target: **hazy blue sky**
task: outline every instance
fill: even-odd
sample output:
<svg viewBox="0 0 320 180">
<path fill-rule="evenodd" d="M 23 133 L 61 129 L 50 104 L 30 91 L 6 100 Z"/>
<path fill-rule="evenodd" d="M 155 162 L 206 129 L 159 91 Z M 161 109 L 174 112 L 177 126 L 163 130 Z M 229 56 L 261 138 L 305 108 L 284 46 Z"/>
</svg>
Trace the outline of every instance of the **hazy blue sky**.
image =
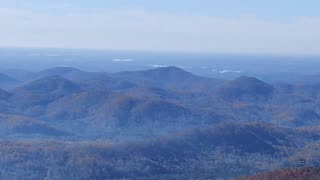
<svg viewBox="0 0 320 180">
<path fill-rule="evenodd" d="M 312 54 L 320 52 L 320 0 L 314 0 L 27 0 L 0 0 L 0 46 L 7 47 L 51 47 L 74 48 L 98 48 L 132 50 L 176 51 L 251 53 L 301 53 Z"/>
</svg>

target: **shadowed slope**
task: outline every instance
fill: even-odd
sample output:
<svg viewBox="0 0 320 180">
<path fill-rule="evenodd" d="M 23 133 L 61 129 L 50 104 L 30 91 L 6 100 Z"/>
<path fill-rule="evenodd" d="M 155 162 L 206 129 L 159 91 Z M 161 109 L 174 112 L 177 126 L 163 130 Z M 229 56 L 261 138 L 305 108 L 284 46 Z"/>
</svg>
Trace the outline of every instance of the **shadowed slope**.
<svg viewBox="0 0 320 180">
<path fill-rule="evenodd" d="M 5 100 L 9 98 L 10 97 L 10 93 L 2 89 L 0 89 L 0 100 Z"/>
<path fill-rule="evenodd" d="M 33 112 L 24 112 L 24 114 L 28 114 L 30 115 L 34 113 L 41 113 L 42 110 L 47 104 L 67 95 L 74 93 L 81 92 L 81 87 L 77 84 L 73 82 L 63 78 L 59 76 L 53 76 L 51 77 L 43 78 L 29 83 L 12 91 L 12 95 L 9 100 L 13 104 L 17 107 L 19 111 L 31 110 Z"/>
<path fill-rule="evenodd" d="M 9 115 L 0 113 L 0 128 L 1 130 L 0 135 L 4 136 L 23 135 L 29 135 L 50 136 L 66 136 L 70 135 L 69 133 L 59 130 L 45 123 L 35 119 L 28 117 L 16 115 Z"/>
<path fill-rule="evenodd" d="M 0 88 L 9 88 L 13 87 L 17 84 L 20 82 L 18 81 L 17 80 L 12 78 L 5 74 L 0 73 Z"/>
</svg>

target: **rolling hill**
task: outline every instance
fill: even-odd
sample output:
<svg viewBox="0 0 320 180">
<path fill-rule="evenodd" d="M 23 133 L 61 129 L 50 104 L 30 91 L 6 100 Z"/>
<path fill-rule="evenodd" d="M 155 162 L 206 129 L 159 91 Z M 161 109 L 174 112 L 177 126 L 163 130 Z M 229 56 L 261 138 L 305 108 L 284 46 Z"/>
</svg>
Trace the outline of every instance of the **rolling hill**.
<svg viewBox="0 0 320 180">
<path fill-rule="evenodd" d="M 170 66 L 172 67 L 166 67 L 153 69 L 149 70 L 130 72 L 124 72 L 116 73 L 111 76 L 120 79 L 130 81 L 140 85 L 141 86 L 146 86 L 157 87 L 179 91 L 208 91 L 216 86 L 216 85 L 221 83 L 223 81 L 216 79 L 212 78 L 208 78 L 197 76 L 181 69 L 176 67 Z"/>
<path fill-rule="evenodd" d="M 233 80 L 225 83 L 218 87 L 218 93 L 224 98 L 228 100 L 235 100 L 254 101 L 254 102 L 267 100 L 271 98 L 274 88 L 270 85 L 256 78 L 243 76 Z"/>
</svg>

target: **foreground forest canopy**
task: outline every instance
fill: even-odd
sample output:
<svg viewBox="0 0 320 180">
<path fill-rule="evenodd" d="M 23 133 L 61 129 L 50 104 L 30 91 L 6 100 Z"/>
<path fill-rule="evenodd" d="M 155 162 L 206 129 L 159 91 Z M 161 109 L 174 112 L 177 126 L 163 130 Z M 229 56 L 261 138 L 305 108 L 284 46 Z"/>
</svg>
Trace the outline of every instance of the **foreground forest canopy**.
<svg viewBox="0 0 320 180">
<path fill-rule="evenodd" d="M 198 76 L 176 67 L 165 67 L 147 70 L 112 73 L 89 72 L 69 67 L 58 67 L 37 72 L 22 70 L 0 72 L 0 179 L 121 179 L 125 178 L 150 179 L 178 179 L 197 178 L 201 179 L 234 178 L 285 168 L 320 167 L 320 161 L 320 80 L 306 83 L 278 83 L 270 84 L 254 77 L 242 76 L 233 80 L 224 80 Z"/>
<path fill-rule="evenodd" d="M 271 180 L 269 179 L 276 180 L 290 180 L 294 179 L 299 180 L 315 180 L 320 179 L 320 168 L 301 168 L 299 169 L 290 169 L 280 170 L 269 173 L 263 173 L 255 176 L 239 178 L 239 180 Z"/>
</svg>

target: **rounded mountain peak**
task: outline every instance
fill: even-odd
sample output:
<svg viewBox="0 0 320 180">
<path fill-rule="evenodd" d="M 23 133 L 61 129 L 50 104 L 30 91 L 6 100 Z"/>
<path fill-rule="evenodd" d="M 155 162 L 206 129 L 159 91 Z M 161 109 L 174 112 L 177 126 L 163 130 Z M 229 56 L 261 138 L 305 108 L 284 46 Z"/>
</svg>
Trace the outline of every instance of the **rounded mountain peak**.
<svg viewBox="0 0 320 180">
<path fill-rule="evenodd" d="M 254 77 L 242 76 L 234 80 L 230 81 L 229 81 L 225 83 L 220 86 L 218 92 L 226 99 L 234 100 L 237 99 L 257 99 L 265 100 L 270 97 L 274 89 L 273 86 L 270 85 Z"/>
</svg>

